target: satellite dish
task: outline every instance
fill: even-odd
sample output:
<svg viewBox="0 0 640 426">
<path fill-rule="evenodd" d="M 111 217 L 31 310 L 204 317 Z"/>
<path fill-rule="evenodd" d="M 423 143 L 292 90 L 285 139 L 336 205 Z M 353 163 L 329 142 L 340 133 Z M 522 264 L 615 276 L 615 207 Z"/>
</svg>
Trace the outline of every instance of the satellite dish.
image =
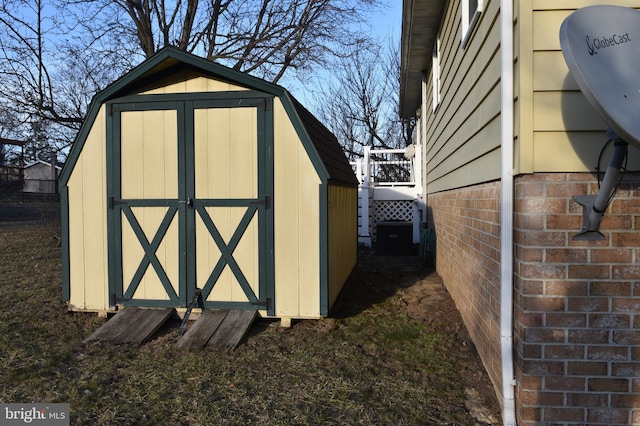
<svg viewBox="0 0 640 426">
<path fill-rule="evenodd" d="M 563 21 L 560 30 L 560 43 L 565 60 L 573 77 L 584 95 L 603 118 L 609 127 L 608 134 L 614 141 L 614 153 L 597 195 L 573 196 L 574 201 L 583 206 L 583 224 L 581 232 L 574 236 L 573 240 L 601 240 L 606 238 L 599 230 L 602 217 L 615 192 L 619 175 L 626 157 L 627 142 L 640 149 L 640 54 L 640 12 L 631 8 L 607 5 L 584 7 L 574 12 Z"/>
<path fill-rule="evenodd" d="M 608 126 L 624 141 L 640 149 L 640 11 L 626 7 L 606 5 L 584 7 L 574 12 L 563 21 L 560 30 L 560 41 L 563 54 L 571 73 L 585 97 L 604 119 Z"/>
</svg>

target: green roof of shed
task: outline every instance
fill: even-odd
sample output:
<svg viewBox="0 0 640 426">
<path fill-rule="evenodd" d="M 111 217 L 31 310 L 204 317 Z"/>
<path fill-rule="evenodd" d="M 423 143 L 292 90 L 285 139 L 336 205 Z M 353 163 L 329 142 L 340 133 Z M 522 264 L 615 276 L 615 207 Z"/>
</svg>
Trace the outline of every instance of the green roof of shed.
<svg viewBox="0 0 640 426">
<path fill-rule="evenodd" d="M 357 187 L 358 182 L 348 161 L 336 137 L 283 87 L 215 63 L 172 47 L 166 47 L 111 84 L 93 98 L 86 118 L 75 140 L 60 179 L 62 185 L 66 184 L 75 165 L 87 136 L 102 104 L 110 100 L 132 93 L 138 88 L 144 87 L 155 81 L 185 69 L 190 69 L 242 86 L 278 97 L 281 101 L 322 181 L 328 183 L 343 184 Z"/>
</svg>

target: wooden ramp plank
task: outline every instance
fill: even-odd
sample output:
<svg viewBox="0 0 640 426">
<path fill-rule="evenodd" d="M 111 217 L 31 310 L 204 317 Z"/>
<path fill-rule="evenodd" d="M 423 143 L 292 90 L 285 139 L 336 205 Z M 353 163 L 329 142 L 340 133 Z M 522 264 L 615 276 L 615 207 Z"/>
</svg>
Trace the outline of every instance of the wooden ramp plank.
<svg viewBox="0 0 640 426">
<path fill-rule="evenodd" d="M 174 308 L 148 309 L 133 307 L 127 307 L 110 319 L 85 340 L 82 342 L 99 341 L 109 342 L 117 344 L 132 343 L 139 345 L 143 343 L 147 340 L 170 318 L 174 311 Z"/>
<path fill-rule="evenodd" d="M 126 329 L 125 324 L 135 321 L 139 313 L 139 308 L 130 307 L 118 312 L 118 313 L 106 322 L 82 342 L 86 343 L 92 341 L 111 341 Z"/>
<path fill-rule="evenodd" d="M 257 311 L 251 310 L 231 310 L 226 316 L 214 334 L 208 342 L 207 346 L 232 351 L 236 348 L 248 330 L 257 315 Z"/>
<path fill-rule="evenodd" d="M 219 327 L 229 312 L 228 310 L 203 310 L 199 318 L 189 328 L 183 336 L 179 337 L 174 347 L 179 348 L 185 348 L 192 351 L 198 351 L 204 347 Z"/>
</svg>

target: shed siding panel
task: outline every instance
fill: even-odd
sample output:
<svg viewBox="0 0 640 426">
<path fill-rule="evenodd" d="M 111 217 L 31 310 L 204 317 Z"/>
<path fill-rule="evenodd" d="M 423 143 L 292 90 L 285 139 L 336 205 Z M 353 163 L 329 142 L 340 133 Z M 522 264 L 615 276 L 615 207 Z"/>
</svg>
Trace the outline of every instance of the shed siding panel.
<svg viewBox="0 0 640 426">
<path fill-rule="evenodd" d="M 320 180 L 313 165 L 302 144 L 298 142 L 298 154 L 297 163 L 299 167 L 299 177 L 298 214 L 299 220 L 297 241 L 299 256 L 299 264 L 295 265 L 298 270 L 298 293 L 300 298 L 298 302 L 299 315 L 303 317 L 314 317 L 320 315 L 320 209 Z M 280 228 L 276 225 L 275 229 L 276 235 Z"/>
<path fill-rule="evenodd" d="M 321 182 L 301 142 L 280 101 L 276 98 L 274 105 L 274 214 L 275 298 L 275 316 L 304 317 L 319 317 L 319 310 L 319 253 L 320 236 L 319 231 L 319 186 Z"/>
<path fill-rule="evenodd" d="M 461 18 L 460 2 L 448 2 L 441 30 L 441 56 L 440 60 L 441 78 L 441 101 L 434 113 L 432 108 L 428 109 L 426 131 L 427 193 L 473 184 L 499 178 L 500 166 L 500 155 L 487 155 L 500 147 L 500 139 L 494 130 L 499 118 L 500 105 L 499 100 L 500 59 L 498 52 L 500 37 L 497 21 L 499 1 L 488 1 L 474 31 L 465 48 L 461 46 L 460 24 Z M 479 173 L 469 172 L 477 168 Z"/>
<path fill-rule="evenodd" d="M 78 162 L 69 179 L 69 220 L 71 225 L 69 230 L 70 264 L 70 304 L 77 309 L 104 310 L 108 309 L 108 280 L 106 218 L 106 161 L 105 138 L 105 110 L 102 106 L 89 133 Z"/>
<path fill-rule="evenodd" d="M 258 196 L 257 181 L 257 127 L 255 106 L 245 108 L 222 108 L 200 109 L 195 111 L 195 174 L 196 198 L 209 199 L 244 198 L 254 198 Z M 251 222 L 234 251 L 234 257 L 254 292 L 258 295 L 259 275 L 258 256 L 258 229 L 256 215 Z M 211 237 L 201 218 L 197 215 L 196 245 L 197 259 L 196 258 L 198 287 L 203 289 L 211 272 L 220 258 L 221 252 Z M 244 207 L 209 207 L 207 210 L 224 240 L 230 241 L 246 210 Z M 232 272 L 227 265 L 207 300 L 228 300 L 238 302 L 249 301 Z"/>
<path fill-rule="evenodd" d="M 165 94 L 176 93 L 199 92 L 220 92 L 242 90 L 248 90 L 244 87 L 227 82 L 219 80 L 191 71 L 182 71 L 164 79 L 160 79 L 154 82 L 152 87 L 148 87 L 138 93 L 143 94 Z"/>
<path fill-rule="evenodd" d="M 357 207 L 357 201 L 358 191 L 356 187 L 351 187 L 332 185 L 329 188 L 328 204 L 329 260 L 329 293 L 328 301 L 330 308 L 334 303 L 357 261 Z"/>
<path fill-rule="evenodd" d="M 122 145 L 121 154 L 122 174 L 121 179 L 122 199 L 174 199 L 178 198 L 177 171 L 178 162 L 177 127 L 177 116 L 175 110 L 165 111 L 128 111 L 122 113 Z M 175 218 L 156 254 L 176 292 L 178 292 L 178 232 L 177 221 Z M 122 248 L 123 252 L 123 277 L 126 289 L 142 259 L 141 245 L 124 215 L 122 216 L 123 229 Z M 152 241 L 167 211 L 166 207 L 146 207 L 132 209 L 148 241 Z M 134 294 L 134 298 L 167 300 L 169 297 L 153 267 L 148 267 L 144 276 L 137 290 Z"/>
<path fill-rule="evenodd" d="M 69 227 L 70 293 L 71 297 L 69 303 L 79 309 L 85 309 L 86 305 L 85 294 L 87 289 L 85 287 L 85 246 L 84 223 L 84 214 L 82 201 L 83 197 L 83 174 L 84 158 L 80 156 L 73 171 L 68 182 L 69 214 L 69 223 L 73 225 Z M 102 306 L 95 308 L 102 309 Z"/>
</svg>

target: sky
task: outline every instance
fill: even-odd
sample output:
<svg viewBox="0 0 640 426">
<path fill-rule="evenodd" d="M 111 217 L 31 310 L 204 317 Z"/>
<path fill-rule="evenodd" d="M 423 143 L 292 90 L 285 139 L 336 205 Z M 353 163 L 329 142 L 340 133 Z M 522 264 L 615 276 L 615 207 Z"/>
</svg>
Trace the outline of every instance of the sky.
<svg viewBox="0 0 640 426">
<path fill-rule="evenodd" d="M 371 16 L 370 27 L 371 35 L 383 41 L 383 43 L 390 36 L 399 43 L 401 32 L 402 0 L 386 0 L 386 6 L 384 6 L 378 11 Z M 293 79 L 289 80 L 283 79 L 279 83 L 294 95 L 303 105 L 312 110 L 314 109 L 314 95 L 310 89 Z M 319 76 L 323 75 L 323 71 L 318 71 Z"/>
<path fill-rule="evenodd" d="M 399 39 L 400 38 L 401 28 L 402 0 L 388 0 L 387 8 L 381 12 L 376 13 L 372 18 L 372 26 L 377 34 L 383 35 L 388 34 L 392 34 Z"/>
</svg>

